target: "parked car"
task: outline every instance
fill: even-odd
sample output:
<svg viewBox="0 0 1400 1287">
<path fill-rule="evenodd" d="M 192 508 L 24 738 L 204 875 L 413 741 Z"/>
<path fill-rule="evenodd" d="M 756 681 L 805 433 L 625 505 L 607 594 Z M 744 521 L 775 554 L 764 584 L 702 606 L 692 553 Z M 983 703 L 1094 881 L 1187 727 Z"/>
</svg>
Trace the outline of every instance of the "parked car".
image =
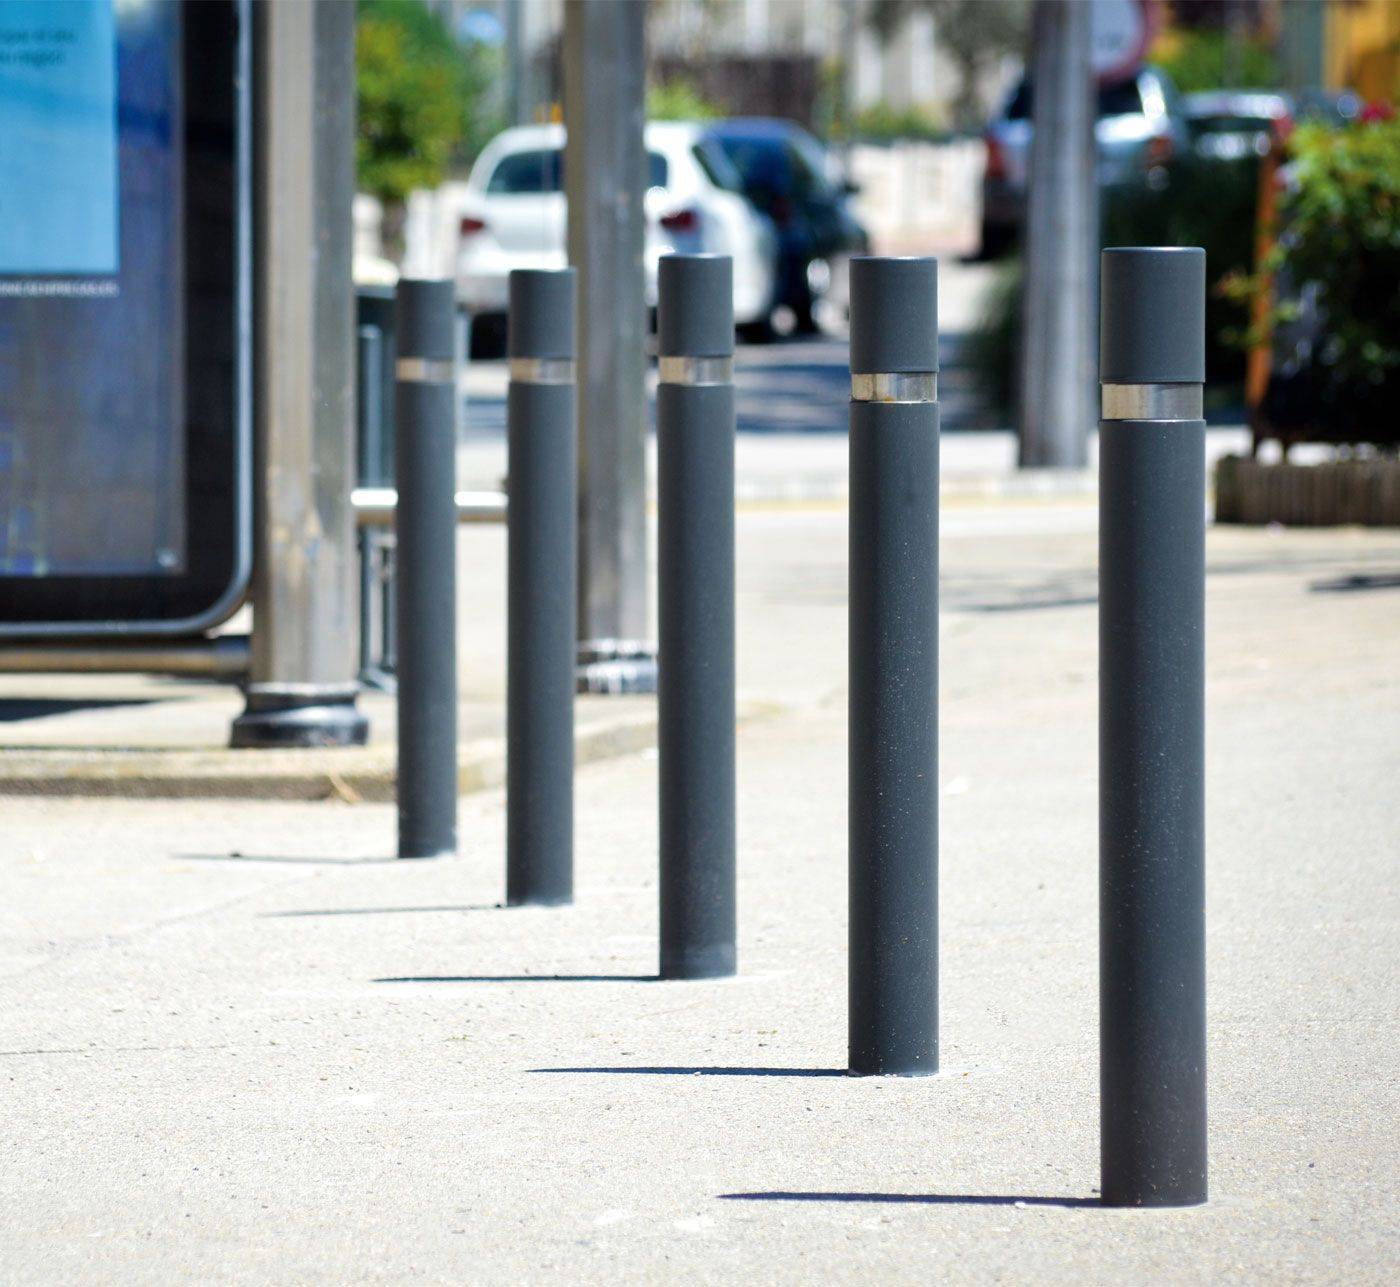
<svg viewBox="0 0 1400 1287">
<path fill-rule="evenodd" d="M 1161 69 L 1148 65 L 1130 80 L 1099 87 L 1095 133 L 1097 154 L 1096 177 L 1100 189 L 1143 183 L 1154 185 L 1165 179 L 1165 167 L 1189 142 L 1178 94 L 1170 78 Z M 1008 251 L 1017 238 L 1024 220 L 1032 134 L 1033 87 L 1023 79 L 985 132 L 986 158 L 983 186 L 982 257 L 991 259 Z"/>
<path fill-rule="evenodd" d="M 824 296 L 845 300 L 849 256 L 868 252 L 869 237 L 849 206 L 854 187 L 831 180 L 822 146 L 808 133 L 790 121 L 764 118 L 737 118 L 708 124 L 704 136 L 718 144 L 738 173 L 745 194 L 776 226 L 778 242 L 777 304 L 790 310 L 798 330 L 815 330 L 815 309 Z"/>
<path fill-rule="evenodd" d="M 1264 155 L 1269 149 L 1274 133 L 1290 119 L 1293 107 L 1287 96 L 1269 92 L 1221 90 L 1195 93 L 1183 96 L 1183 109 L 1193 152 L 1202 161 L 1231 162 Z"/>
<path fill-rule="evenodd" d="M 489 143 L 472 168 L 461 210 L 456 273 L 457 297 L 472 314 L 499 323 L 506 311 L 508 273 L 515 268 L 557 269 L 566 266 L 567 214 L 563 180 L 565 129 L 561 124 L 509 128 Z M 764 324 L 774 304 L 775 237 L 771 226 L 741 195 L 739 180 L 723 153 L 697 125 L 678 122 L 651 122 L 645 128 L 648 175 L 645 228 L 646 296 L 650 308 L 656 304 L 657 261 L 665 252 L 730 254 L 734 262 L 734 305 L 736 324 Z"/>
</svg>

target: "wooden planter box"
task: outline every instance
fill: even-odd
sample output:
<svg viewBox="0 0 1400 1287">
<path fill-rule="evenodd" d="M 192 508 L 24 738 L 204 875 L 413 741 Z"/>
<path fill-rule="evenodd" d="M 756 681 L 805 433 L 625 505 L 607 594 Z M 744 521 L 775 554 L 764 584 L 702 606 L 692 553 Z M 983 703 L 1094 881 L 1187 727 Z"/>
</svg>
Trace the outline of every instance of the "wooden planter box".
<svg viewBox="0 0 1400 1287">
<path fill-rule="evenodd" d="M 1334 526 L 1339 525 L 1400 526 L 1400 459 L 1351 460 L 1305 465 L 1282 463 L 1265 464 L 1249 457 L 1225 456 L 1216 464 L 1216 522 L 1251 524 L 1278 523 L 1291 526 Z"/>
</svg>

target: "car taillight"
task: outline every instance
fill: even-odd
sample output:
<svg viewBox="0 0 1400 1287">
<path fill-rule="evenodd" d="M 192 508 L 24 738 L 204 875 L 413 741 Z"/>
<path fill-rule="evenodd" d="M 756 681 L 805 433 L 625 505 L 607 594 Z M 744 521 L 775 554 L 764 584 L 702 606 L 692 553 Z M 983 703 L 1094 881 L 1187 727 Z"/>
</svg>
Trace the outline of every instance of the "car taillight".
<svg viewBox="0 0 1400 1287">
<path fill-rule="evenodd" d="M 671 233 L 693 233 L 699 228 L 699 216 L 697 211 L 691 208 L 687 208 L 661 216 L 659 222 L 661 227 Z"/>
<path fill-rule="evenodd" d="M 459 230 L 461 235 L 465 237 L 477 234 L 486 230 L 487 225 L 483 220 L 470 216 L 465 216 L 460 221 Z"/>
<path fill-rule="evenodd" d="M 1144 163 L 1146 168 L 1150 169 L 1168 164 L 1174 155 L 1174 142 L 1169 136 L 1154 136 L 1148 140 L 1144 156 Z"/>
<path fill-rule="evenodd" d="M 985 137 L 986 155 L 985 172 L 987 178 L 1002 179 L 1006 176 L 1005 155 L 1001 144 L 995 136 L 989 134 Z"/>
</svg>

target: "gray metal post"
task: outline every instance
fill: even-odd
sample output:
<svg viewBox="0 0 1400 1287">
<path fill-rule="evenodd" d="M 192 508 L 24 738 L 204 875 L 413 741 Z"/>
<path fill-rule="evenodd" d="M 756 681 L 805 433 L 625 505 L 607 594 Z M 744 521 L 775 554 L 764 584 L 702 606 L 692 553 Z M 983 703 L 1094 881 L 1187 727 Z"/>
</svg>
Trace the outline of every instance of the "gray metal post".
<svg viewBox="0 0 1400 1287">
<path fill-rule="evenodd" d="M 627 0 L 573 0 L 564 6 L 564 92 L 567 133 L 568 261 L 578 269 L 580 441 L 579 500 L 579 686 L 587 692 L 654 691 L 656 655 L 648 644 L 645 443 L 645 356 L 646 309 L 644 265 L 646 166 L 643 139 L 645 70 L 644 25 L 646 6 Z"/>
<path fill-rule="evenodd" d="M 510 274 L 508 349 L 511 371 L 507 402 L 508 438 L 507 864 L 507 904 L 566 904 L 573 897 L 573 817 L 576 528 L 577 408 L 575 377 L 575 272 L 518 270 Z"/>
<path fill-rule="evenodd" d="M 383 334 L 377 326 L 362 325 L 357 328 L 357 383 L 358 399 L 357 486 L 383 484 L 381 464 L 383 428 Z M 366 685 L 380 686 L 386 683 L 376 658 L 375 641 L 376 630 L 375 611 L 382 583 L 377 566 L 378 532 L 365 526 L 358 532 L 360 599 L 359 679 Z"/>
<path fill-rule="evenodd" d="M 658 526 L 660 877 L 660 973 L 663 978 L 689 979 L 731 975 L 736 970 L 734 437 L 735 421 L 732 261 L 726 256 L 663 256 L 659 265 Z"/>
<path fill-rule="evenodd" d="M 1025 467 L 1083 468 L 1087 465 L 1087 435 L 1093 416 L 1094 376 L 1093 323 L 1094 252 L 1097 244 L 1097 192 L 1094 180 L 1094 96 L 1090 32 L 1093 4 L 1040 0 L 1034 10 L 1034 114 L 1028 189 L 1020 393 L 1020 466 Z"/>
<path fill-rule="evenodd" d="M 1102 1197 L 1109 1206 L 1180 1206 L 1206 1200 L 1204 859 L 1204 422 L 1201 417 L 1204 356 L 1205 255 L 1200 249 L 1124 249 L 1106 250 L 1102 257 L 1100 483 L 1100 992 Z"/>
<path fill-rule="evenodd" d="M 928 1074 L 937 1071 L 937 671 L 939 416 L 937 401 L 937 262 L 931 258 L 855 258 L 851 266 L 851 338 L 849 611 L 849 1068 L 857 1074 Z"/>
<path fill-rule="evenodd" d="M 455 554 L 456 536 L 455 477 L 455 353 L 454 290 L 451 281 L 401 281 L 398 290 L 395 439 L 398 654 L 398 797 L 399 857 L 433 857 L 455 853 L 457 804 L 457 727 Z"/>
<path fill-rule="evenodd" d="M 354 191 L 354 7 L 291 1 L 254 6 L 257 231 L 255 352 L 257 465 L 257 528 L 253 591 L 252 663 L 245 708 L 230 730 L 232 746 L 313 746 L 363 743 L 368 723 L 356 707 L 356 541 L 350 495 L 354 480 L 354 305 L 351 269 L 351 204 Z"/>
</svg>

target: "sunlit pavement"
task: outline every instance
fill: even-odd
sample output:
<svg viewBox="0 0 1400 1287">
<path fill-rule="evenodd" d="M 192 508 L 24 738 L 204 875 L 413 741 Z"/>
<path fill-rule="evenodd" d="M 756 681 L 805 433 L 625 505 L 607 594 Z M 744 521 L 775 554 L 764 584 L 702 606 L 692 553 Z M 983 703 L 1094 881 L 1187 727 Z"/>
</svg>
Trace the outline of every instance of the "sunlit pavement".
<svg viewBox="0 0 1400 1287">
<path fill-rule="evenodd" d="M 1393 1064 L 1400 930 L 1395 868 L 1400 536 L 1393 532 L 1211 529 L 1208 539 L 1208 902 L 1211 1203 L 1188 1211 L 1098 1210 L 1095 898 L 1096 546 L 1091 503 L 1052 501 L 955 505 L 945 512 L 941 558 L 941 1076 L 932 1079 L 845 1078 L 846 520 L 840 505 L 742 507 L 737 521 L 740 695 L 771 707 L 739 729 L 740 977 L 723 983 L 656 983 L 656 764 L 647 751 L 584 767 L 577 778 L 577 905 L 566 910 L 501 910 L 503 811 L 499 788 L 462 797 L 459 860 L 394 863 L 391 804 L 6 799 L 0 858 L 0 1093 L 7 1151 L 0 1173 L 0 1280 L 172 1282 L 929 1282 L 1394 1281 L 1400 1129 Z M 463 532 L 461 636 L 479 676 L 501 667 L 503 533 Z"/>
</svg>

